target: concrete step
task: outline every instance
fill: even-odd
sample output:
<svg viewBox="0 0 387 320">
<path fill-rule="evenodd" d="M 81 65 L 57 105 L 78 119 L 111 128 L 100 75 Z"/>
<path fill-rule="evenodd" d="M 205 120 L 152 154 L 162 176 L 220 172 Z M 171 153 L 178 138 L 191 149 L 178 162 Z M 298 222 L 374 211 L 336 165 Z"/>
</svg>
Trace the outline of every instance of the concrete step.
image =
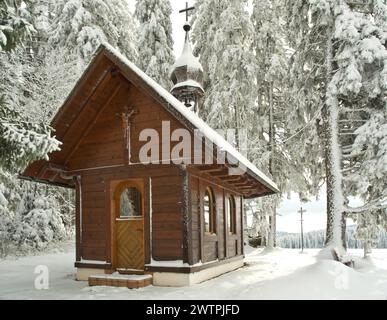
<svg viewBox="0 0 387 320">
<path fill-rule="evenodd" d="M 130 289 L 138 288 L 142 288 L 148 286 L 152 284 L 152 279 L 153 279 L 152 275 L 125 275 L 117 273 L 115 273 L 108 275 L 104 275 L 90 276 L 88 279 L 89 286 L 101 286 L 122 287 L 126 287 Z"/>
<path fill-rule="evenodd" d="M 150 273 L 145 273 L 145 271 L 144 270 L 132 269 L 117 269 L 117 271 L 119 274 L 128 275 L 143 275 L 148 274 Z"/>
</svg>

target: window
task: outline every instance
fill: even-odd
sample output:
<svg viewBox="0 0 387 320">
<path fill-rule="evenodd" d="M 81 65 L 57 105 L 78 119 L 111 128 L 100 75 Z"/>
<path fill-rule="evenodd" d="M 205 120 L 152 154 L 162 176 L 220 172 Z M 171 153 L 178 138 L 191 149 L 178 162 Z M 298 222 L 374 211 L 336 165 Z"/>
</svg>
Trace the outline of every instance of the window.
<svg viewBox="0 0 387 320">
<path fill-rule="evenodd" d="M 134 187 L 130 187 L 125 189 L 124 189 L 120 197 L 120 218 L 132 218 L 141 217 L 142 215 L 142 199 L 140 191 L 136 188 Z"/>
<path fill-rule="evenodd" d="M 236 234 L 236 211 L 235 200 L 233 196 L 229 196 L 226 200 L 226 211 L 228 218 L 228 230 L 230 234 Z"/>
<path fill-rule="evenodd" d="M 216 232 L 216 213 L 214 201 L 215 199 L 211 188 L 207 188 L 204 197 L 203 201 L 204 211 L 204 230 L 206 233 L 215 234 Z"/>
</svg>

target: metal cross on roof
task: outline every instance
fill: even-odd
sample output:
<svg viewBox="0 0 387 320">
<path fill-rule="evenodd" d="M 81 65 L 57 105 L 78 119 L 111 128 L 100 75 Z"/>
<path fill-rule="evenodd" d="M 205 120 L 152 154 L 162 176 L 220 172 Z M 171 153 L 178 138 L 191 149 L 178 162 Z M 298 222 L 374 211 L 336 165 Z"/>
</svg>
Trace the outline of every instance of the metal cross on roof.
<svg viewBox="0 0 387 320">
<path fill-rule="evenodd" d="M 182 10 L 179 11 L 179 13 L 184 13 L 185 11 L 186 15 L 186 19 L 187 23 L 189 19 L 189 11 L 191 11 L 195 9 L 195 7 L 191 6 L 193 7 L 189 7 L 188 4 L 188 2 L 186 2 L 186 8 Z"/>
</svg>

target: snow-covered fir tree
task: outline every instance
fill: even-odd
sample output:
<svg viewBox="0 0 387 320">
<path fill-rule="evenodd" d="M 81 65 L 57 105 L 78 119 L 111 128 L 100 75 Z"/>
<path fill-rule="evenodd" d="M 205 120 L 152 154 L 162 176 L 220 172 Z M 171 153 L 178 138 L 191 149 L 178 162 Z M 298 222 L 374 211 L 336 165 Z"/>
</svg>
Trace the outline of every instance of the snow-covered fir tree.
<svg viewBox="0 0 387 320">
<path fill-rule="evenodd" d="M 319 162 L 308 150 L 302 151 L 305 140 L 298 143 L 297 131 L 306 123 L 308 117 L 294 107 L 294 100 L 290 91 L 288 74 L 290 53 L 286 41 L 286 29 L 284 13 L 284 3 L 280 1 L 254 1 L 251 20 L 246 22 L 246 2 L 224 2 L 200 0 L 196 2 L 196 13 L 194 17 L 193 37 L 196 52 L 199 56 L 205 72 L 204 78 L 206 94 L 203 115 L 214 127 L 227 128 L 238 128 L 238 116 L 242 115 L 242 121 L 249 137 L 247 150 L 243 150 L 252 161 L 261 168 L 279 184 L 280 188 L 285 194 L 291 190 L 298 192 L 302 198 L 312 194 L 317 194 L 319 183 L 313 178 L 316 172 L 321 176 L 315 166 L 306 167 L 303 158 L 309 156 L 314 165 Z M 252 206 L 256 215 L 267 214 L 275 217 L 274 213 L 280 202 L 280 197 L 271 197 L 255 202 Z M 318 145 L 309 140 L 306 145 L 318 149 Z M 241 78 L 250 79 L 248 84 Z M 272 219 L 272 230 L 276 220 Z M 235 97 L 234 92 L 242 93 Z M 302 132 L 309 138 L 309 133 Z M 236 111 L 231 108 L 234 103 Z M 243 86 L 239 88 L 235 84 Z M 270 234 L 274 237 L 274 231 Z"/>
<path fill-rule="evenodd" d="M 194 52 L 196 56 L 200 56 L 200 61 L 202 65 L 204 73 L 203 75 L 204 89 L 206 92 L 209 85 L 210 87 L 210 81 L 209 77 L 212 72 L 213 68 L 211 59 L 214 53 L 213 45 L 207 45 L 214 43 L 216 33 L 219 27 L 220 18 L 223 8 L 218 1 L 200 0 L 196 0 L 194 13 L 192 17 L 192 23 L 193 27 L 192 34 L 192 38 L 194 45 Z"/>
<path fill-rule="evenodd" d="M 11 253 L 26 253 L 43 249 L 55 243 L 65 240 L 74 235 L 74 198 L 71 192 L 61 189 L 31 182 L 21 181 L 8 174 L 4 175 L 0 184 L 0 188 L 4 196 L 0 206 L 0 237 L 2 241 L 0 248 L 0 256 L 5 256 Z"/>
<path fill-rule="evenodd" d="M 254 27 L 254 37 L 253 48 L 255 52 L 256 70 L 256 80 L 257 86 L 256 90 L 257 108 L 256 127 L 255 132 L 259 138 L 256 142 L 256 147 L 249 150 L 250 158 L 255 159 L 255 163 L 262 168 L 268 168 L 268 172 L 278 185 L 284 196 L 291 191 L 296 192 L 303 198 L 313 192 L 307 190 L 315 190 L 311 184 L 313 180 L 309 179 L 310 173 L 305 168 L 302 157 L 304 155 L 300 150 L 299 139 L 294 134 L 298 124 L 303 125 L 305 121 L 300 121 L 291 106 L 293 102 L 289 82 L 289 57 L 291 53 L 287 41 L 284 1 L 279 0 L 271 1 L 253 1 L 253 12 L 251 17 Z M 263 207 L 260 211 L 269 213 L 271 210 L 271 223 L 273 232 L 270 233 L 269 246 L 274 246 L 276 209 L 281 201 L 281 196 L 272 196 L 259 201 Z"/>
<path fill-rule="evenodd" d="M 0 84 L 0 167 L 10 170 L 17 170 L 28 162 L 39 158 L 46 157 L 49 153 L 58 149 L 60 144 L 55 138 L 51 136 L 51 129 L 44 123 L 37 121 L 31 121 L 21 114 L 22 92 L 25 71 L 23 68 L 23 62 L 16 52 L 22 52 L 23 48 L 17 48 L 18 44 L 22 43 L 26 36 L 31 34 L 34 29 L 32 25 L 26 19 L 31 17 L 27 13 L 29 7 L 21 7 L 22 3 L 26 6 L 26 3 L 21 1 L 6 1 L 1 3 L 0 19 L 1 23 L 2 43 L 0 54 L 0 77 L 2 80 Z"/>
<path fill-rule="evenodd" d="M 386 37 L 387 3 L 383 1 L 374 1 L 373 6 L 365 6 L 358 8 L 344 7 L 337 24 L 338 36 L 345 43 L 338 51 L 338 65 L 343 66 L 346 76 L 336 81 L 344 83 L 345 92 L 341 110 L 341 142 L 343 146 L 344 180 L 345 189 L 348 194 L 360 196 L 365 204 L 362 208 L 347 208 L 348 212 L 358 224 L 357 230 L 359 238 L 364 241 L 365 254 L 368 253 L 377 236 L 379 227 L 387 228 L 387 211 L 385 207 L 387 192 L 384 182 L 387 178 L 387 124 L 386 120 L 387 104 L 387 60 Z"/>
<path fill-rule="evenodd" d="M 171 5 L 169 0 L 137 0 L 136 5 L 135 16 L 138 20 L 140 25 L 139 31 L 138 50 L 138 56 L 137 65 L 148 75 L 169 91 L 173 83 L 169 79 L 169 72 L 174 62 L 173 47 L 171 15 L 172 11 Z"/>
<path fill-rule="evenodd" d="M 32 21 L 33 26 L 36 31 L 26 42 L 26 48 L 24 53 L 19 54 L 23 60 L 23 64 L 28 66 L 27 72 L 25 72 L 25 100 L 22 112 L 32 118 L 36 118 L 49 123 L 53 115 L 62 104 L 72 88 L 73 84 L 78 78 L 83 69 L 77 67 L 77 56 L 68 52 L 66 49 L 61 47 L 53 48 L 49 42 L 51 32 L 55 14 L 55 2 L 48 0 L 36 0 L 31 3 Z"/>
<path fill-rule="evenodd" d="M 55 2 L 55 16 L 49 41 L 50 45 L 54 48 L 64 48 L 68 52 L 77 56 L 79 65 L 82 69 L 87 64 L 97 48 L 101 43 L 106 42 L 119 50 L 128 58 L 133 61 L 136 61 L 137 55 L 137 49 L 136 36 L 137 28 L 135 20 L 130 12 L 127 0 L 111 0 L 107 1 L 97 0 L 60 0 Z"/>
<path fill-rule="evenodd" d="M 35 31 L 31 23 L 31 15 L 29 9 L 29 5 L 32 3 L 28 0 L 2 0 L 0 4 L 0 52 L 3 50 L 7 51 L 11 51 L 18 45 L 22 43 L 23 39 L 31 35 Z"/>
<path fill-rule="evenodd" d="M 329 85 L 328 92 L 330 92 L 332 104 L 337 109 L 339 135 L 338 142 L 341 147 L 345 141 L 347 149 L 352 149 L 349 156 L 343 155 L 344 162 L 350 159 L 352 163 L 346 172 L 350 177 L 348 181 L 354 182 L 355 194 L 361 196 L 366 204 L 361 208 L 351 209 L 347 205 L 344 209 L 346 213 L 368 213 L 370 225 L 375 225 L 370 221 L 378 219 L 372 216 L 384 211 L 383 203 L 386 199 L 385 187 L 381 187 L 379 179 L 385 180 L 387 176 L 387 158 L 385 142 L 379 132 L 383 132 L 384 118 L 379 115 L 385 113 L 386 106 L 387 89 L 385 79 L 387 56 L 386 41 L 384 32 L 375 22 L 373 10 L 364 10 L 360 11 L 343 1 L 336 9 L 335 13 L 334 39 L 341 44 L 333 53 L 337 68 Z M 362 114 L 361 118 L 369 120 L 353 132 L 355 140 L 351 148 L 350 141 L 345 137 L 348 133 L 349 125 L 339 126 L 340 119 L 348 120 L 355 114 L 363 113 L 366 109 L 368 114 Z M 363 176 L 354 179 L 351 173 L 355 162 L 360 163 L 356 170 L 357 174 L 362 174 L 364 169 L 369 180 L 365 193 L 365 184 L 362 180 Z M 375 144 L 379 141 L 378 149 L 375 153 Z M 364 130 L 368 139 L 364 142 Z M 376 165 L 370 168 L 370 162 Z M 371 128 L 375 125 L 379 130 Z M 351 126 L 356 129 L 356 123 Z M 377 118 L 383 122 L 378 123 Z"/>
<path fill-rule="evenodd" d="M 71 82 L 76 81 L 77 74 L 74 62 L 57 63 L 64 60 L 64 56 L 57 50 L 53 50 L 47 43 L 52 14 L 53 1 L 37 0 L 32 2 L 26 2 L 24 9 L 31 13 L 29 17 L 30 28 L 33 32 L 18 41 L 18 45 L 10 52 L 2 52 L 0 63 L 2 67 L 0 71 L 3 80 L 0 85 L 0 89 L 7 107 L 10 112 L 6 115 L 8 119 L 19 126 L 24 123 L 36 127 L 41 123 L 42 128 L 48 128 L 52 116 L 63 101 L 70 89 Z M 49 229 L 41 230 L 41 234 L 54 232 L 54 236 L 51 240 L 57 240 L 64 239 L 57 232 L 64 224 L 67 232 L 73 230 L 72 218 L 74 213 L 71 201 L 74 194 L 59 188 L 50 188 L 32 183 L 19 180 L 14 174 L 21 170 L 29 162 L 35 159 L 36 155 L 29 154 L 29 148 L 35 148 L 41 152 L 45 151 L 42 136 L 35 130 L 34 136 L 26 131 L 29 137 L 18 138 L 19 144 L 26 143 L 27 147 L 20 145 L 15 151 L 21 159 L 15 159 L 12 152 L 7 153 L 5 144 L 1 144 L 1 157 L 7 160 L 1 166 L 9 172 L 1 170 L 0 181 L 3 201 L 0 210 L 0 220 L 5 221 L 0 232 L 4 245 L 1 250 L 3 255 L 9 253 L 9 248 L 15 247 L 19 250 L 26 250 L 40 247 L 49 244 L 50 237 L 43 236 L 44 241 L 37 245 L 31 239 L 26 241 L 30 234 L 25 228 L 36 219 L 31 219 L 35 212 L 40 212 L 40 216 L 51 215 L 54 211 L 61 214 L 49 223 Z M 44 208 L 40 205 L 48 196 L 50 205 Z M 38 145 L 31 137 L 38 136 L 40 140 Z M 70 54 L 66 53 L 66 59 Z"/>
<path fill-rule="evenodd" d="M 384 71 L 385 55 L 385 43 L 384 32 L 375 24 L 374 12 L 367 6 L 366 10 L 360 10 L 345 1 L 313 0 L 307 2 L 299 1 L 289 4 L 290 12 L 297 12 L 301 13 L 291 20 L 290 27 L 298 26 L 298 38 L 297 49 L 294 64 L 299 66 L 298 80 L 303 79 L 305 85 L 300 85 L 306 94 L 304 100 L 316 98 L 316 100 L 324 103 L 322 110 L 323 128 L 323 133 L 320 137 L 325 144 L 325 153 L 328 212 L 327 245 L 344 246 L 345 214 L 370 209 L 370 204 L 375 211 L 382 209 L 375 204 L 383 198 L 378 195 L 378 200 L 372 200 L 362 208 L 352 209 L 346 206 L 348 195 L 344 194 L 342 170 L 346 164 L 347 156 L 343 154 L 343 142 L 349 144 L 344 147 L 352 153 L 351 142 L 343 137 L 352 121 L 347 122 L 346 126 L 341 126 L 342 121 L 347 121 L 355 118 L 348 116 L 348 112 L 356 112 L 360 101 L 364 108 L 373 109 L 372 113 L 383 104 L 385 94 L 382 80 Z M 308 85 L 301 72 L 308 75 L 318 83 L 318 87 L 313 86 L 313 91 L 309 91 Z M 380 154 L 376 158 L 381 160 L 384 156 Z M 313 110 L 315 114 L 321 110 Z M 383 175 L 383 171 L 378 173 Z"/>
<path fill-rule="evenodd" d="M 221 2 L 213 0 L 207 0 L 197 3 L 196 16 L 193 31 L 193 39 L 197 52 L 200 56 L 200 61 L 207 73 L 207 80 L 205 89 L 206 95 L 203 108 L 204 112 L 202 115 L 212 127 L 220 129 L 229 129 L 233 128 L 237 131 L 248 124 L 247 118 L 253 116 L 254 98 L 254 83 L 250 80 L 255 78 L 254 69 L 254 57 L 250 47 L 253 40 L 253 28 L 246 6 L 247 1 L 226 0 Z"/>
</svg>

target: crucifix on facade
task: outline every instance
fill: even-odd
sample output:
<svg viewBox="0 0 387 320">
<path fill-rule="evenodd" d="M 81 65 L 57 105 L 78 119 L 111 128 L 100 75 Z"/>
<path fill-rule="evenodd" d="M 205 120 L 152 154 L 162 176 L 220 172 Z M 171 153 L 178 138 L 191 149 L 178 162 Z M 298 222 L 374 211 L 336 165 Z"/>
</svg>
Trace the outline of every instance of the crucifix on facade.
<svg viewBox="0 0 387 320">
<path fill-rule="evenodd" d="M 138 113 L 138 110 L 134 108 L 131 108 L 127 106 L 124 110 L 125 111 L 121 114 L 123 131 L 124 131 L 125 145 L 126 152 L 125 153 L 125 162 L 130 165 L 131 153 L 131 125 L 133 120 Z"/>
</svg>

